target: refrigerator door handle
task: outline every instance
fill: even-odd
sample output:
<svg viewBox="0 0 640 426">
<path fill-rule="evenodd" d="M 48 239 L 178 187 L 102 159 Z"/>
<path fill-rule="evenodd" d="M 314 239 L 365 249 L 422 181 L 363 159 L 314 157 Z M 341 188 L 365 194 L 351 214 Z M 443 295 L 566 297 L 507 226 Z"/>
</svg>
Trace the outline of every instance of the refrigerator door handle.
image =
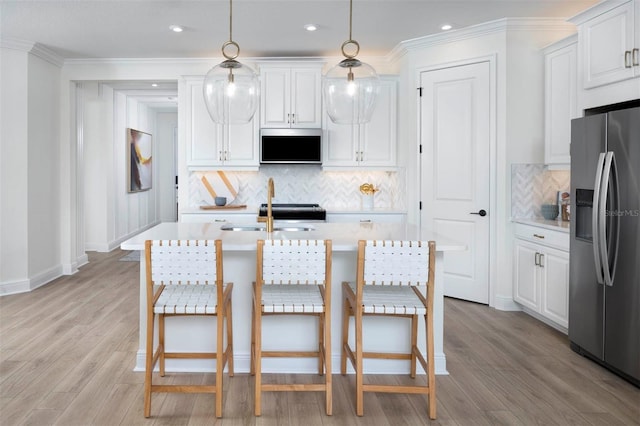
<svg viewBox="0 0 640 426">
<path fill-rule="evenodd" d="M 617 221 L 617 205 L 618 199 L 617 194 L 611 194 L 614 202 L 611 206 L 613 211 L 609 212 L 606 211 L 607 200 L 609 199 L 609 186 L 612 175 L 612 172 L 617 175 L 614 153 L 610 151 L 606 153 L 600 192 L 601 197 L 600 201 L 601 207 L 600 212 L 599 229 L 600 253 L 605 286 L 613 286 L 613 272 L 609 262 L 609 246 L 606 233 L 606 223 L 609 217 L 613 217 L 612 221 Z M 617 234 L 618 226 L 613 226 L 610 233 L 609 237 L 617 241 L 618 236 Z M 617 190 L 617 176 L 613 175 L 614 191 Z"/>
<path fill-rule="evenodd" d="M 592 231 L 594 260 L 595 260 L 594 264 L 596 271 L 596 277 L 599 284 L 604 284 L 603 264 L 600 256 L 601 252 L 600 245 L 601 245 L 600 236 L 600 221 L 601 204 L 604 211 L 604 206 L 601 202 L 601 187 L 605 157 L 606 155 L 603 151 L 599 156 L 597 164 L 596 176 L 594 185 L 594 189 L 592 217 Z"/>
</svg>

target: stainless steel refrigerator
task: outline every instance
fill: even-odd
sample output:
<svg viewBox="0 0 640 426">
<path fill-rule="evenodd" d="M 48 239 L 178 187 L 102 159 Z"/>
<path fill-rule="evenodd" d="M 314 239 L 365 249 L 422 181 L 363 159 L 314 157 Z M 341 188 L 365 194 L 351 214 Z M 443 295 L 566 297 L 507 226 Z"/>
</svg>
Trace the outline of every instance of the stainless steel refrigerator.
<svg viewBox="0 0 640 426">
<path fill-rule="evenodd" d="M 603 113 L 599 113 L 572 120 L 571 127 L 571 189 L 569 335 L 572 349 L 597 361 L 640 387 L 640 106 Z"/>
</svg>

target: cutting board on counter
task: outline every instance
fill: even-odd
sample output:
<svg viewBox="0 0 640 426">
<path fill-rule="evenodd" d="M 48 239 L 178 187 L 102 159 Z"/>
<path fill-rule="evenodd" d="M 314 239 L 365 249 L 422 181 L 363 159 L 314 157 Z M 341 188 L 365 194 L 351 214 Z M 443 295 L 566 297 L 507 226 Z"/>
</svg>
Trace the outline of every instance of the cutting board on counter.
<svg viewBox="0 0 640 426">
<path fill-rule="evenodd" d="M 219 171 L 215 172 L 205 172 L 199 174 L 201 201 L 206 205 L 215 206 L 215 197 L 227 197 L 227 204 L 231 204 L 237 197 L 239 189 L 239 182 L 238 177 L 232 174 L 228 174 L 223 171 Z"/>
<path fill-rule="evenodd" d="M 200 209 L 205 210 L 228 210 L 241 209 L 245 209 L 248 207 L 245 205 L 227 205 L 223 206 L 207 205 L 202 205 L 201 204 Z"/>
</svg>

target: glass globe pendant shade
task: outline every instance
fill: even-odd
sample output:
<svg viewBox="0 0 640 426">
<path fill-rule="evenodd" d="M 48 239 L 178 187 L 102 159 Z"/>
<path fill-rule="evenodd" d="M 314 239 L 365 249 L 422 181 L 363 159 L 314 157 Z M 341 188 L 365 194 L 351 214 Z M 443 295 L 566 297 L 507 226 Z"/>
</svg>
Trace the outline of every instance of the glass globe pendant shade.
<svg viewBox="0 0 640 426">
<path fill-rule="evenodd" d="M 358 124 L 370 122 L 375 107 L 375 103 L 380 84 L 378 75 L 371 66 L 354 58 L 347 58 L 328 71 L 323 81 L 323 93 L 325 106 L 328 114 L 332 121 L 337 124 Z"/>
<path fill-rule="evenodd" d="M 260 85 L 258 76 L 251 68 L 233 59 L 228 59 L 210 69 L 205 78 L 203 84 L 203 93 L 206 107 L 213 121 L 220 124 L 242 124 L 250 122 L 257 109 Z"/>
</svg>

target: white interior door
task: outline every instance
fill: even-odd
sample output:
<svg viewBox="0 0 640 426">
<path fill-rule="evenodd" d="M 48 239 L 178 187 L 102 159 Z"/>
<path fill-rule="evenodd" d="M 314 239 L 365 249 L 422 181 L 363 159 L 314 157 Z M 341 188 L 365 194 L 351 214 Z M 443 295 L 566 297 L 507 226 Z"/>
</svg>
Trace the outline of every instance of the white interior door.
<svg viewBox="0 0 640 426">
<path fill-rule="evenodd" d="M 491 114 L 490 81 L 490 62 L 481 62 L 472 64 L 422 72 L 420 76 L 422 91 L 420 102 L 420 134 L 423 153 L 421 157 L 421 226 L 432 229 L 444 237 L 466 244 L 468 250 L 463 252 L 450 252 L 445 256 L 444 277 L 444 295 L 486 304 L 489 302 L 489 241 L 490 163 Z"/>
</svg>

